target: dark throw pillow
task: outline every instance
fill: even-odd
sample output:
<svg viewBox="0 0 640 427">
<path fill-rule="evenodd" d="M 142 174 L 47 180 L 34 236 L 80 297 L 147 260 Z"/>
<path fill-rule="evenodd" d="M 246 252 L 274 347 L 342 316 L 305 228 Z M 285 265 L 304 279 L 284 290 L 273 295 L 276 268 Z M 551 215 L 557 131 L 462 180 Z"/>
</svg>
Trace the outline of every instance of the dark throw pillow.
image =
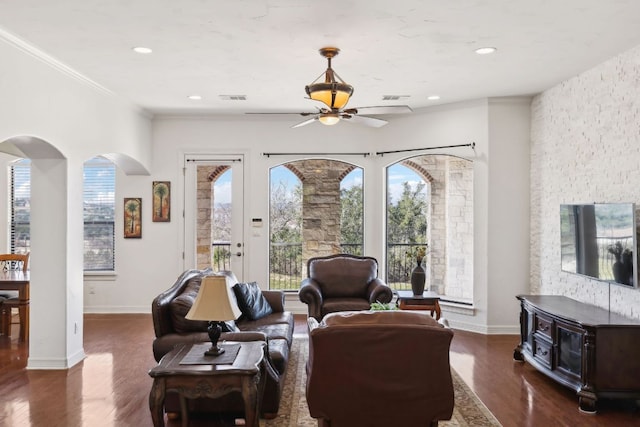
<svg viewBox="0 0 640 427">
<path fill-rule="evenodd" d="M 261 290 L 256 282 L 251 282 L 249 283 L 237 283 L 233 288 L 235 294 L 237 299 L 238 305 L 243 315 L 247 317 L 250 320 L 257 320 L 272 313 L 272 308 L 264 296 Z"/>
<path fill-rule="evenodd" d="M 224 332 L 238 332 L 240 331 L 235 322 L 235 320 L 228 320 L 230 321 L 226 321 L 222 322 L 221 327 L 221 331 Z"/>
</svg>

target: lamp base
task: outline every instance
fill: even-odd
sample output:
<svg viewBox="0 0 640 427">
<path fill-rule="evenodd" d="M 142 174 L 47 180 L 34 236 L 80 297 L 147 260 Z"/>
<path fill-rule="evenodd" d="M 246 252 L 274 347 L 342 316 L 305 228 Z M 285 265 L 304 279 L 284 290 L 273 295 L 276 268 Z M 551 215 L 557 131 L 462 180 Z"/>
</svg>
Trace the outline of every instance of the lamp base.
<svg viewBox="0 0 640 427">
<path fill-rule="evenodd" d="M 218 356 L 224 353 L 225 351 L 225 349 L 217 345 L 216 346 L 212 346 L 209 350 L 205 351 L 204 355 L 207 356 Z"/>
<path fill-rule="evenodd" d="M 208 326 L 208 333 L 211 343 L 211 347 L 205 352 L 205 356 L 217 356 L 225 352 L 225 349 L 219 346 L 218 343 L 221 333 L 221 327 L 220 322 L 216 321 L 209 321 Z"/>
</svg>

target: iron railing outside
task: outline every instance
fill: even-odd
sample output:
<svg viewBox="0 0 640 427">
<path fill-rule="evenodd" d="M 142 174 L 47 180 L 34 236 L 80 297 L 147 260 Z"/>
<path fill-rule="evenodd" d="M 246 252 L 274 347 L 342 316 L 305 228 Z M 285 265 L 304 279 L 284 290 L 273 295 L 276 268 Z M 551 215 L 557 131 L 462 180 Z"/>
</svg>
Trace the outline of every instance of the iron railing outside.
<svg viewBox="0 0 640 427">
<path fill-rule="evenodd" d="M 274 290 L 297 291 L 303 278 L 304 262 L 302 258 L 302 243 L 270 243 L 270 259 L 269 288 Z M 394 290 L 411 290 L 410 279 L 411 272 L 416 265 L 415 258 L 406 254 L 425 244 L 409 244 L 393 243 L 388 245 L 387 254 L 387 282 Z M 212 265 L 214 270 L 230 270 L 231 246 L 229 242 L 212 243 Z M 341 244 L 342 253 L 362 256 L 363 244 Z"/>
<path fill-rule="evenodd" d="M 231 242 L 217 242 L 212 244 L 212 267 L 214 271 L 231 270 L 230 260 L 231 260 Z"/>
<path fill-rule="evenodd" d="M 417 248 L 426 246 L 424 243 L 389 243 L 387 246 L 387 274 L 386 283 L 395 290 L 411 290 L 410 278 L 412 270 L 417 266 L 415 256 L 411 255 Z"/>
</svg>

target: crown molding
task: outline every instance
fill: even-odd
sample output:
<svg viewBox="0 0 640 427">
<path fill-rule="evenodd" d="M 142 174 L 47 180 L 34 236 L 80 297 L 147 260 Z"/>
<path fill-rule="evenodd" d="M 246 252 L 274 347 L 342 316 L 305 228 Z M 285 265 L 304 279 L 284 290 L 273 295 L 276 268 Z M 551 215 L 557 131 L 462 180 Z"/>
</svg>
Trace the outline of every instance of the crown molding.
<svg viewBox="0 0 640 427">
<path fill-rule="evenodd" d="M 115 96 L 113 92 L 103 86 L 81 74 L 70 67 L 51 56 L 39 49 L 28 43 L 1 27 L 0 28 L 0 40 L 40 61 L 54 69 L 106 95 Z"/>
<path fill-rule="evenodd" d="M 147 110 L 137 105 L 123 99 L 117 94 L 98 83 L 78 72 L 72 68 L 41 50 L 21 39 L 0 26 L 0 40 L 43 63 L 49 67 L 102 94 L 108 96 L 118 99 L 148 119 L 152 119 L 154 115 Z"/>
</svg>

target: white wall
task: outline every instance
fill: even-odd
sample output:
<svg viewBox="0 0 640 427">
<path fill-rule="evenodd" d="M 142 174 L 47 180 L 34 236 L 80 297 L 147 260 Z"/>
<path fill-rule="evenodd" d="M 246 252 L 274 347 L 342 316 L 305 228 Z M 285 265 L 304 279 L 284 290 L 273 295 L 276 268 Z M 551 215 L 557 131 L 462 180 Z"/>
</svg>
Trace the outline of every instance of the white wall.
<svg viewBox="0 0 640 427">
<path fill-rule="evenodd" d="M 528 190 L 530 174 L 530 108 L 531 98 L 502 98 L 490 100 L 489 117 L 489 138 L 490 142 L 489 155 L 488 210 L 488 286 L 489 292 L 487 296 L 489 317 L 487 323 L 493 331 L 500 332 L 508 329 L 519 316 L 520 308 L 514 295 L 529 293 L 529 203 L 530 195 Z"/>
<path fill-rule="evenodd" d="M 560 232 L 559 205 L 565 203 L 628 202 L 640 204 L 638 185 L 640 178 L 640 47 L 636 47 L 548 90 L 535 98 L 532 104 L 531 207 L 531 289 L 533 293 L 563 295 L 629 316 L 640 319 L 640 291 L 593 280 L 560 271 Z"/>
<path fill-rule="evenodd" d="M 129 173 L 144 173 L 151 162 L 151 122 L 140 110 L 74 73 L 63 65 L 0 32 L 0 99 L 0 152 L 34 159 L 32 171 L 32 227 L 30 345 L 28 367 L 32 369 L 66 368 L 84 358 L 82 335 L 83 316 L 82 245 L 82 163 L 98 154 L 112 154 Z M 2 218 L 7 224 L 7 194 L 4 190 Z M 2 234 L 0 242 L 4 248 L 8 248 L 6 232 Z M 15 157 L 2 155 L 5 162 Z M 1 179 L 6 185 L 6 173 Z"/>
</svg>

